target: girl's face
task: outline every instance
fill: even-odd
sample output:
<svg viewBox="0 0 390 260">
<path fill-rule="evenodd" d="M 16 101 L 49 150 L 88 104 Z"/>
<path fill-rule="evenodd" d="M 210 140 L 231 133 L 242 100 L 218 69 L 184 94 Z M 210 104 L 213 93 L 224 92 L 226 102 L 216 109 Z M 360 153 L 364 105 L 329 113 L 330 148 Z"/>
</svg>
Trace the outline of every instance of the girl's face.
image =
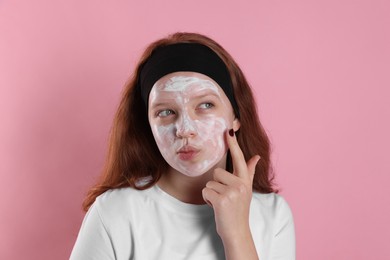
<svg viewBox="0 0 390 260">
<path fill-rule="evenodd" d="M 163 77 L 155 83 L 150 93 L 148 118 L 157 145 L 163 157 L 172 168 L 188 176 L 199 176 L 203 174 L 219 163 L 224 163 L 226 159 L 227 145 L 224 138 L 225 131 L 232 128 L 238 131 L 239 125 L 239 121 L 235 119 L 232 107 L 227 97 L 223 91 L 214 80 L 202 74 L 194 72 L 174 72 Z"/>
</svg>

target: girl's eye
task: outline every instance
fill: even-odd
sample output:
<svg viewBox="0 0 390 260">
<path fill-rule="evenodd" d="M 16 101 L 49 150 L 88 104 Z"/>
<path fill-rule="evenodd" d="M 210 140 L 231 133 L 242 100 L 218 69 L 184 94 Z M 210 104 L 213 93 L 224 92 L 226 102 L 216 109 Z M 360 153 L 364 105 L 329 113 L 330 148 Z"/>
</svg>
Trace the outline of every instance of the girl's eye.
<svg viewBox="0 0 390 260">
<path fill-rule="evenodd" d="M 174 114 L 174 111 L 169 109 L 164 109 L 166 110 L 159 111 L 157 114 L 158 117 L 166 117 L 171 115 Z"/>
<path fill-rule="evenodd" d="M 199 108 L 202 109 L 209 109 L 215 106 L 211 103 L 201 103 L 203 104 L 199 105 Z"/>
</svg>

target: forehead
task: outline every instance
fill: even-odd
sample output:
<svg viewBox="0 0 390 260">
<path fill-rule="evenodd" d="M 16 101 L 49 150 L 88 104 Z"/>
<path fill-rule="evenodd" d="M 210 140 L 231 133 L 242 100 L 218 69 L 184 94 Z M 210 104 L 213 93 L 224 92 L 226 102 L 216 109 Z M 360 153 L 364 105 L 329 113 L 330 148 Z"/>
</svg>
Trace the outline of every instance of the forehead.
<svg viewBox="0 0 390 260">
<path fill-rule="evenodd" d="M 155 83 L 150 93 L 156 92 L 169 94 L 170 93 L 186 93 L 207 92 L 211 91 L 219 95 L 223 94 L 223 91 L 214 80 L 207 76 L 203 74 L 195 72 L 175 72 L 164 76 Z"/>
</svg>

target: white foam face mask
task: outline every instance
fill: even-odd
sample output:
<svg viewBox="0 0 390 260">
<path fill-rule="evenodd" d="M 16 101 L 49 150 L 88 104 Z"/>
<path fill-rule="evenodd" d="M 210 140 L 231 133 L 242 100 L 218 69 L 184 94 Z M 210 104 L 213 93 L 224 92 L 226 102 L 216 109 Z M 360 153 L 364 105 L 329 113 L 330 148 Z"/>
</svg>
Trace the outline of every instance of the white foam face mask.
<svg viewBox="0 0 390 260">
<path fill-rule="evenodd" d="M 200 176 L 209 170 L 223 159 L 227 151 L 227 145 L 225 142 L 224 134 L 227 130 L 232 128 L 234 116 L 231 104 L 223 91 L 218 85 L 205 75 L 197 73 L 191 73 L 187 77 L 185 72 L 177 72 L 168 75 L 157 81 L 150 92 L 149 101 L 149 120 L 154 137 L 158 147 L 163 157 L 171 167 L 183 174 L 189 176 Z"/>
</svg>

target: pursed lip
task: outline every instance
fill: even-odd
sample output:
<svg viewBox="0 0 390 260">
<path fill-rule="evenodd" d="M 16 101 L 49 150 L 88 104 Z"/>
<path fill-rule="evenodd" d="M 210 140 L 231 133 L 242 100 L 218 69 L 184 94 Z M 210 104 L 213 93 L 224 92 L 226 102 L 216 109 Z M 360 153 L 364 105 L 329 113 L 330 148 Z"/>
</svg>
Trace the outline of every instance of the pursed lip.
<svg viewBox="0 0 390 260">
<path fill-rule="evenodd" d="M 183 146 L 177 150 L 177 153 L 194 153 L 199 151 L 199 149 L 190 145 L 187 145 Z"/>
<path fill-rule="evenodd" d="M 180 159 L 185 160 L 190 160 L 192 159 L 197 155 L 200 150 L 200 149 L 197 148 L 189 145 L 186 145 L 177 150 L 177 154 L 178 154 Z"/>
</svg>

